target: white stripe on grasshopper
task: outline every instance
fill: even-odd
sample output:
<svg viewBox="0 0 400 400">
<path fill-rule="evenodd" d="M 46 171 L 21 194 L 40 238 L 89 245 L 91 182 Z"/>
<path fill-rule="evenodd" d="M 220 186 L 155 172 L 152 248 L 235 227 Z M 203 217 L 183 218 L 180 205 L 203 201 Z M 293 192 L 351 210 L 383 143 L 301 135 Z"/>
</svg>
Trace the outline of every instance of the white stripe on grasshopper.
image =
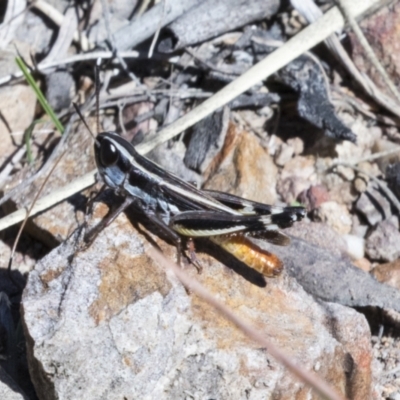
<svg viewBox="0 0 400 400">
<path fill-rule="evenodd" d="M 201 230 L 191 229 L 185 228 L 178 224 L 171 226 L 175 231 L 184 236 L 199 237 L 204 237 L 217 236 L 234 233 L 240 232 L 246 229 L 246 226 L 239 225 L 234 227 L 222 229 Z"/>
</svg>

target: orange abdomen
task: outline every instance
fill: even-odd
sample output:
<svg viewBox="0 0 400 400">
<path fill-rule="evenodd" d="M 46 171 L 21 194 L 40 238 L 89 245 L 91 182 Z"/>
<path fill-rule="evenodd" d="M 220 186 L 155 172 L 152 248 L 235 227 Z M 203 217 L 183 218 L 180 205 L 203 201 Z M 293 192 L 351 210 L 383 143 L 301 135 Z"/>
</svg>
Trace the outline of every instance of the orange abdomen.
<svg viewBox="0 0 400 400">
<path fill-rule="evenodd" d="M 210 240 L 217 244 L 236 258 L 255 270 L 268 277 L 273 277 L 279 275 L 283 268 L 283 263 L 277 256 L 261 248 L 255 244 L 246 237 L 241 234 L 235 234 L 237 235 L 223 236 L 216 236 L 210 237 Z"/>
</svg>

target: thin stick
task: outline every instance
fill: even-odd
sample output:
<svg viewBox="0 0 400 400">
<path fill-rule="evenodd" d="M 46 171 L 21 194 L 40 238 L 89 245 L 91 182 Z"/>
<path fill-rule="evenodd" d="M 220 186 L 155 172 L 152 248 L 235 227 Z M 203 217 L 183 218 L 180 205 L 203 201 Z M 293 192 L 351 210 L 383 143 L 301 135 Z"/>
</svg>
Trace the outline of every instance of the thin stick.
<svg viewBox="0 0 400 400">
<path fill-rule="evenodd" d="M 38 200 L 31 211 L 31 217 L 47 209 L 77 193 L 91 186 L 95 183 L 95 175 L 98 170 L 95 169 L 65 186 Z M 0 231 L 1 231 L 22 221 L 26 215 L 26 210 L 22 208 L 8 215 L 0 220 Z"/>
<path fill-rule="evenodd" d="M 231 322 L 247 336 L 267 349 L 269 353 L 292 373 L 302 381 L 310 386 L 320 395 L 324 398 L 332 400 L 343 400 L 343 397 L 339 394 L 323 380 L 315 374 L 296 364 L 293 360 L 267 339 L 265 335 L 260 332 L 260 330 L 236 314 L 228 307 L 223 303 L 218 300 L 202 286 L 199 282 L 192 279 L 184 273 L 184 271 L 160 253 L 155 247 L 150 247 L 146 251 L 154 261 L 172 271 L 182 284 L 215 308 L 221 315 Z"/>
<path fill-rule="evenodd" d="M 400 145 L 396 148 L 392 149 L 373 154 L 364 157 L 356 160 L 350 161 L 344 161 L 338 160 L 333 162 L 333 164 L 329 167 L 326 169 L 330 169 L 335 166 L 339 165 L 343 165 L 343 163 L 345 163 L 353 165 L 357 165 L 363 162 L 368 162 L 384 157 L 388 156 L 393 155 L 400 152 Z"/>
</svg>

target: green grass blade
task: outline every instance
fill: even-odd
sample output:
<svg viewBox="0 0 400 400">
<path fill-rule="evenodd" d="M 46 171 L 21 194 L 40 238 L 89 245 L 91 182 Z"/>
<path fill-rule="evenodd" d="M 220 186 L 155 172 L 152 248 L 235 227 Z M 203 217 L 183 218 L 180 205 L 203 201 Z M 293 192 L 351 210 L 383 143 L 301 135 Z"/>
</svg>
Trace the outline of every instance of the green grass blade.
<svg viewBox="0 0 400 400">
<path fill-rule="evenodd" d="M 63 126 L 57 117 L 54 111 L 51 107 L 47 101 L 45 97 L 33 78 L 24 62 L 21 57 L 16 57 L 15 61 L 23 74 L 25 78 L 34 91 L 38 100 L 45 111 L 49 116 L 53 122 L 56 128 L 61 134 L 65 131 Z"/>
<path fill-rule="evenodd" d="M 35 126 L 35 125 L 45 122 L 41 119 L 32 122 L 26 130 L 25 129 L 24 135 L 25 147 L 26 145 L 27 159 L 28 163 L 31 164 L 33 163 L 33 156 L 31 148 L 31 143 L 33 130 Z"/>
</svg>

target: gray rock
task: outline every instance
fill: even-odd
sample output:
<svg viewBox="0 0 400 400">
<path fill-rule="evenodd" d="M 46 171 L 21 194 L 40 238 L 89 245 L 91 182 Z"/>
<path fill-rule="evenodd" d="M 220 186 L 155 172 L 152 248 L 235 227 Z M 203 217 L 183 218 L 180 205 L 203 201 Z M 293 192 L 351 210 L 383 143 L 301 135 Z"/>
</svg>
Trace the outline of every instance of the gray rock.
<svg viewBox="0 0 400 400">
<path fill-rule="evenodd" d="M 366 252 L 370 259 L 390 262 L 395 260 L 400 257 L 400 232 L 392 220 L 387 220 L 378 224 L 374 230 L 369 236 L 366 241 Z"/>
<path fill-rule="evenodd" d="M 60 71 L 55 71 L 46 75 L 46 97 L 49 103 L 54 110 L 57 111 L 70 107 L 72 99 L 75 94 L 75 82 L 72 76 L 68 71 L 64 70 L 58 70 Z"/>
<path fill-rule="evenodd" d="M 253 399 L 270 398 L 285 393 L 286 398 L 293 398 L 311 390 L 293 377 L 262 348 L 248 339 L 213 309 L 196 296 L 187 292 L 176 279 L 146 256 L 147 240 L 121 215 L 113 224 L 101 232 L 89 249 L 77 251 L 78 239 L 76 234 L 40 261 L 30 275 L 24 294 L 22 308 L 31 376 L 40 399 L 160 399 L 183 398 L 189 395 L 194 398 L 218 398 Z M 309 369 L 313 369 L 340 391 L 359 385 L 345 367 L 349 350 L 332 331 L 333 321 L 344 320 L 347 313 L 358 326 L 365 326 L 364 317 L 350 309 L 337 305 L 334 313 L 305 293 L 298 284 L 284 273 L 281 277 L 267 281 L 250 269 L 231 260 L 229 269 L 208 255 L 198 253 L 199 262 L 205 267 L 200 275 L 192 266 L 186 267 L 186 272 L 200 281 L 237 313 L 256 324 L 273 341 Z M 352 340 L 355 347 L 369 339 L 368 329 L 353 332 Z M 167 257 L 174 258 L 176 253 L 174 248 L 153 237 Z M 370 371 L 364 370 L 358 378 L 370 383 Z M 106 212 L 100 203 L 96 210 L 96 215 Z M 371 390 L 367 384 L 366 394 Z"/>
<path fill-rule="evenodd" d="M 276 254 L 284 262 L 286 271 L 299 282 L 306 291 L 314 296 L 323 300 L 353 307 L 377 306 L 383 309 L 389 309 L 400 312 L 400 291 L 394 288 L 376 281 L 371 275 L 353 265 L 346 254 L 347 248 L 343 238 L 336 233 L 337 239 L 332 235 L 336 232 L 324 228 L 323 224 L 309 224 L 308 230 L 304 222 L 287 229 L 287 233 L 294 235 L 290 246 L 282 247 L 267 243 L 262 247 Z M 344 251 L 340 251 L 340 246 L 344 241 Z"/>
</svg>

